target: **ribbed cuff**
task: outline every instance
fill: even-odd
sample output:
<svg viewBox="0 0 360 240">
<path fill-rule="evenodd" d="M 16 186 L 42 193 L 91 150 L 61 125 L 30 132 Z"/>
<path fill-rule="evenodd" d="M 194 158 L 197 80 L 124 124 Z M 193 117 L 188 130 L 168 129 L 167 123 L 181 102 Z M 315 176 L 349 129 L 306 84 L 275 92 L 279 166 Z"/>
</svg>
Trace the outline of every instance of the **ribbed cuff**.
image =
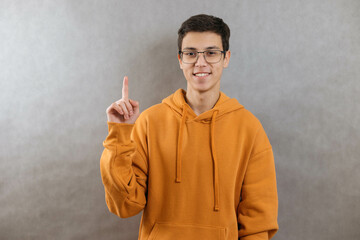
<svg viewBox="0 0 360 240">
<path fill-rule="evenodd" d="M 134 124 L 120 123 L 111 122 L 107 122 L 108 126 L 108 135 L 105 141 L 105 145 L 107 143 L 115 143 L 127 144 L 130 142 L 130 138 L 132 130 L 134 126 Z"/>
</svg>

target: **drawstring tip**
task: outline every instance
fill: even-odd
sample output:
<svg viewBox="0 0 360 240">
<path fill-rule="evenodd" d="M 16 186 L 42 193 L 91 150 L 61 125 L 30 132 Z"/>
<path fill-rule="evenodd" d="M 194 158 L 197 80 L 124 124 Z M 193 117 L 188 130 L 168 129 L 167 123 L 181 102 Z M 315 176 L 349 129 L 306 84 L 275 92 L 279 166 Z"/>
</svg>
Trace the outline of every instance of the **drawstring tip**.
<svg viewBox="0 0 360 240">
<path fill-rule="evenodd" d="M 220 210 L 219 207 L 215 206 L 214 209 L 214 211 L 219 211 Z"/>
</svg>

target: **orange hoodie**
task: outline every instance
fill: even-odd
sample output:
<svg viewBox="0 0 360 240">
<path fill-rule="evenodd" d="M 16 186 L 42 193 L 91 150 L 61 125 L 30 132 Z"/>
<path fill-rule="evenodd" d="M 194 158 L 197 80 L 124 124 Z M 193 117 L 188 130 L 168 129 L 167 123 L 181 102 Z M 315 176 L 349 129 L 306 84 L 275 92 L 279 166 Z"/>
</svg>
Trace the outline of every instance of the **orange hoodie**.
<svg viewBox="0 0 360 240">
<path fill-rule="evenodd" d="M 135 124 L 116 123 L 108 122 L 109 133 L 103 144 L 105 148 L 101 157 L 100 164 L 102 179 L 105 189 L 105 200 L 110 211 L 122 218 L 133 216 L 143 210 L 138 240 L 176 240 L 180 239 L 193 240 L 205 240 L 270 239 L 278 230 L 277 217 L 278 205 L 275 170 L 272 147 L 262 126 L 258 119 L 235 100 L 231 99 L 222 92 L 217 102 L 213 108 L 197 116 L 185 100 L 185 90 L 180 89 L 163 100 L 161 104 L 154 105 L 141 113 Z"/>
</svg>

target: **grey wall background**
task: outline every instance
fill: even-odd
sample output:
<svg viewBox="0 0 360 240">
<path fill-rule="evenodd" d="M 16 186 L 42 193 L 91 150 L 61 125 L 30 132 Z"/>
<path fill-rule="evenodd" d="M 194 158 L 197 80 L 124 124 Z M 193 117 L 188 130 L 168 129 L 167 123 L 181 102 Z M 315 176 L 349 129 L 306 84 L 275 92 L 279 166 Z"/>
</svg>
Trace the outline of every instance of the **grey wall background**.
<svg viewBox="0 0 360 240">
<path fill-rule="evenodd" d="M 232 53 L 230 65 L 223 75 L 221 90 L 235 98 L 260 119 L 274 148 L 277 174 L 279 201 L 279 231 L 274 240 L 321 239 L 360 239 L 360 201 L 360 107 L 360 1 L 356 0 L 299 0 L 187 1 L 102 1 L 98 0 L 80 1 L 36 1 L 0 0 L 0 7 L 0 172 L 0 239 L 137 239 L 140 215 L 127 219 L 121 219 L 108 212 L 105 202 L 99 167 L 99 160 L 103 149 L 102 142 L 107 135 L 106 108 L 121 96 L 122 78 L 128 74 L 130 82 L 130 96 L 140 102 L 142 111 L 181 87 L 185 88 L 186 84 L 176 59 L 177 45 L 177 30 L 183 21 L 193 14 L 206 13 L 222 17 L 232 30 L 230 45 Z"/>
</svg>

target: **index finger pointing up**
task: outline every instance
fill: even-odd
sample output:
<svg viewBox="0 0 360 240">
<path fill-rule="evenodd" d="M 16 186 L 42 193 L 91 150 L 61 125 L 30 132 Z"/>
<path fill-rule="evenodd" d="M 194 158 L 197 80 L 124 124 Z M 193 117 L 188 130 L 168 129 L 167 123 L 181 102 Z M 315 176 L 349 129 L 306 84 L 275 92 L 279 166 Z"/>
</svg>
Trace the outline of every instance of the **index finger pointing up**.
<svg viewBox="0 0 360 240">
<path fill-rule="evenodd" d="M 123 80 L 122 96 L 123 99 L 128 99 L 128 78 L 126 75 Z"/>
</svg>

